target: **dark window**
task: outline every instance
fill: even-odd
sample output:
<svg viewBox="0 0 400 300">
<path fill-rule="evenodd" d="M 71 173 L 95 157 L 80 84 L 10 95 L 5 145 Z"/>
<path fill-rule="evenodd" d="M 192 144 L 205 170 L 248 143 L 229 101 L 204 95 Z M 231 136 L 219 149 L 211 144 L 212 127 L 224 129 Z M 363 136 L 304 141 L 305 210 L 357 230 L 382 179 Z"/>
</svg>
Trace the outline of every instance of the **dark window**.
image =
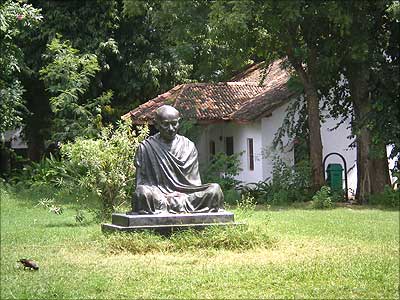
<svg viewBox="0 0 400 300">
<path fill-rule="evenodd" d="M 234 153 L 233 137 L 226 137 L 226 155 L 233 155 Z"/>
<path fill-rule="evenodd" d="M 248 160 L 249 164 L 248 163 L 249 169 L 250 170 L 254 170 L 254 157 L 253 142 L 253 138 L 248 138 L 247 141 Z"/>
<path fill-rule="evenodd" d="M 212 139 L 209 144 L 209 149 L 210 157 L 210 161 L 215 155 L 215 143 Z"/>
</svg>

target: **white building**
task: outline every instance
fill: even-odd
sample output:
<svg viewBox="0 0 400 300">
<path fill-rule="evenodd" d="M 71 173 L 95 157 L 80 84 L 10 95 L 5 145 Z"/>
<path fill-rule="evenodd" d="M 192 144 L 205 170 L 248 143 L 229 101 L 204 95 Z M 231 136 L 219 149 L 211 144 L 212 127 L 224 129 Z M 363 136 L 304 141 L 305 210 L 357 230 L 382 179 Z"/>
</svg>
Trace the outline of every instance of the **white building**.
<svg viewBox="0 0 400 300">
<path fill-rule="evenodd" d="M 244 72 L 234 77 L 231 82 L 213 84 L 203 83 L 195 83 L 179 85 L 167 92 L 143 104 L 126 114 L 122 118 L 131 118 L 134 124 L 151 123 L 156 109 L 165 103 L 176 107 L 184 118 L 193 120 L 201 125 L 202 131 L 197 143 L 200 163 L 206 163 L 214 153 L 223 152 L 228 154 L 243 153 L 240 157 L 242 171 L 236 178 L 245 183 L 259 182 L 271 177 L 273 163 L 271 158 L 275 154 L 292 164 L 294 163 L 293 141 L 286 139 L 286 146 L 284 150 L 272 150 L 272 144 L 276 132 L 282 125 L 288 105 L 298 97 L 303 97 L 299 94 L 288 89 L 287 84 L 290 77 L 288 73 L 280 67 L 280 61 L 276 61 L 263 72 L 260 65 L 255 65 Z M 337 127 L 338 121 L 327 116 L 321 126 L 321 135 L 323 147 L 323 158 L 332 152 L 337 153 L 344 157 L 347 165 L 348 187 L 351 195 L 355 190 L 357 184 L 356 159 L 356 149 L 351 147 L 352 141 L 349 137 L 351 133 L 349 123 L 344 123 Z M 342 160 L 336 155 L 331 155 L 326 161 L 325 167 L 332 163 L 339 163 L 344 167 Z M 259 83 L 264 76 L 264 84 Z"/>
</svg>

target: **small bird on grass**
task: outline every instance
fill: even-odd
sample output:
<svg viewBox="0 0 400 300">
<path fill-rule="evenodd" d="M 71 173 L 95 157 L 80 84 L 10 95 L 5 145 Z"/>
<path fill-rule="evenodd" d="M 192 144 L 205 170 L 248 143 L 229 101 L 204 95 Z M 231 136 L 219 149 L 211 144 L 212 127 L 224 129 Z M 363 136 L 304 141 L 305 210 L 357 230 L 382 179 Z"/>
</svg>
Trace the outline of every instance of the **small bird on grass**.
<svg viewBox="0 0 400 300">
<path fill-rule="evenodd" d="M 24 267 L 24 269 L 27 268 L 35 270 L 39 270 L 39 268 L 38 264 L 34 261 L 30 259 L 21 259 L 18 261 L 16 261 L 22 263 Z"/>
</svg>

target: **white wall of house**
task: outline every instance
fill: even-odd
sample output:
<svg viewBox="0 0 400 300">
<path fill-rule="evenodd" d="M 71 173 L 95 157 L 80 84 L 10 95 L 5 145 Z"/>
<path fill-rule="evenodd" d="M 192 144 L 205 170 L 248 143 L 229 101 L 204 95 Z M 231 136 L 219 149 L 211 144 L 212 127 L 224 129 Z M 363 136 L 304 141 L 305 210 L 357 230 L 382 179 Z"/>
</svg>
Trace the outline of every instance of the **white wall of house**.
<svg viewBox="0 0 400 300">
<path fill-rule="evenodd" d="M 28 148 L 28 146 L 26 142 L 22 137 L 22 128 L 18 128 L 16 129 L 5 131 L 1 138 L 4 139 L 4 142 L 10 142 L 11 144 L 11 148 L 16 149 L 24 149 Z"/>
<path fill-rule="evenodd" d="M 278 130 L 282 125 L 286 112 L 289 103 L 286 103 L 273 111 L 271 116 L 261 119 L 262 140 L 263 158 L 263 168 L 262 181 L 272 176 L 273 164 L 273 160 L 274 156 L 279 156 L 283 160 L 290 165 L 294 163 L 294 156 L 293 145 L 287 143 L 289 142 L 288 138 L 283 138 L 283 143 L 284 147 L 283 151 L 279 149 L 273 149 L 273 142 L 275 135 Z"/>
<path fill-rule="evenodd" d="M 351 133 L 350 122 L 351 121 L 347 120 L 336 128 L 336 127 L 340 120 L 335 119 L 325 114 L 325 121 L 321 125 L 321 136 L 323 147 L 323 159 L 329 154 L 333 152 L 339 153 L 345 158 L 347 166 L 347 174 L 348 180 L 349 196 L 354 196 L 357 184 L 356 152 L 356 148 L 350 146 L 354 142 L 354 138 L 350 138 Z M 327 158 L 325 165 L 325 169 L 330 163 L 339 163 L 344 167 L 342 160 L 338 155 L 332 155 Z M 328 176 L 325 172 L 325 178 Z M 343 181 L 343 183 L 343 189 L 345 186 Z"/>
<path fill-rule="evenodd" d="M 258 121 L 248 124 L 240 124 L 230 123 L 226 125 L 225 130 L 225 137 L 232 136 L 234 141 L 234 153 L 242 153 L 240 157 L 240 165 L 242 170 L 236 178 L 241 181 L 247 183 L 260 181 L 262 178 L 263 168 L 262 153 L 261 134 L 262 134 L 260 121 Z M 250 170 L 250 154 L 248 150 L 248 139 L 253 139 L 254 170 Z"/>
<path fill-rule="evenodd" d="M 273 150 L 272 145 L 275 134 L 282 124 L 287 108 L 289 104 L 286 104 L 273 111 L 272 115 L 249 124 L 240 124 L 229 122 L 222 122 L 209 125 L 205 125 L 199 140 L 196 144 L 199 152 L 199 161 L 204 164 L 210 160 L 210 151 L 209 144 L 212 139 L 215 143 L 215 152 L 226 152 L 225 143 L 226 137 L 233 136 L 234 144 L 234 153 L 243 153 L 240 157 L 242 171 L 236 178 L 245 183 L 251 183 L 260 181 L 272 176 L 273 162 L 272 158 L 277 154 L 285 161 L 291 165 L 294 161 L 294 153 L 292 144 L 288 142 L 288 138 L 284 139 L 284 144 L 286 147 L 283 151 L 279 150 Z M 341 154 L 346 159 L 349 192 L 349 196 L 354 195 L 357 184 L 356 151 L 356 147 L 350 147 L 355 138 L 350 138 L 351 132 L 350 121 L 348 120 L 336 127 L 339 121 L 325 114 L 325 120 L 321 125 L 321 136 L 323 147 L 323 158 L 333 152 Z M 248 141 L 249 137 L 253 139 L 254 147 L 254 170 L 249 169 Z M 336 155 L 331 155 L 326 161 L 325 167 L 332 163 L 339 163 L 343 166 L 341 158 Z M 395 160 L 391 160 L 392 166 Z M 390 151 L 390 147 L 388 147 L 388 154 Z"/>
<path fill-rule="evenodd" d="M 201 137 L 200 138 L 196 145 L 199 153 L 199 160 L 201 164 L 207 163 L 210 159 L 210 141 L 215 141 L 215 152 L 226 152 L 226 137 L 233 137 L 233 147 L 234 153 L 241 153 L 240 158 L 240 166 L 242 170 L 236 178 L 241 181 L 247 183 L 260 181 L 262 179 L 263 169 L 262 149 L 261 140 L 261 122 L 260 121 L 247 124 L 239 124 L 231 122 L 223 122 L 204 126 Z M 250 159 L 248 149 L 248 139 L 253 139 L 254 170 L 250 170 Z"/>
</svg>

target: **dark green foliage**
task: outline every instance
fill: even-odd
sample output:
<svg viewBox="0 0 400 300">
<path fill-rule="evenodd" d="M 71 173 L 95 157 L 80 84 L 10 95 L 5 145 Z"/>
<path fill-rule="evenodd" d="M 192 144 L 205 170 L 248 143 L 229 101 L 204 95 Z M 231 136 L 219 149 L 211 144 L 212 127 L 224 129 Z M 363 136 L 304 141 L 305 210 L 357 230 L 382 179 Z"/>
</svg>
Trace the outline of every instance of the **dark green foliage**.
<svg viewBox="0 0 400 300">
<path fill-rule="evenodd" d="M 289 104 L 286 110 L 284 119 L 283 119 L 281 127 L 277 131 L 274 136 L 273 144 L 275 148 L 281 149 L 287 146 L 283 144 L 283 140 L 285 137 L 289 141 L 294 141 L 295 160 L 309 159 L 309 151 L 308 147 L 309 139 L 309 131 L 307 123 L 307 115 L 306 104 L 303 97 L 299 97 L 299 98 Z"/>
<path fill-rule="evenodd" d="M 214 183 L 218 183 L 221 187 L 223 191 L 234 189 L 241 183 L 234 178 L 237 176 L 241 170 L 239 156 L 242 154 L 227 155 L 222 152 L 218 152 L 212 159 L 209 163 L 201 168 L 201 177 L 203 182 L 207 183 L 211 182 Z"/>
<path fill-rule="evenodd" d="M 7 130 L 13 129 L 21 125 L 23 115 L 26 111 L 25 102 L 22 96 L 24 88 L 18 78 L 18 74 L 21 70 L 24 64 L 24 57 L 23 53 L 17 44 L 18 40 L 27 32 L 39 24 L 42 19 L 41 11 L 35 8 L 31 5 L 13 1 L 6 1 L 0 5 L 0 116 L 0 134 Z"/>
<path fill-rule="evenodd" d="M 51 156 L 48 158 L 44 158 L 38 162 L 30 162 L 29 164 L 25 165 L 23 169 L 14 171 L 12 176 L 9 181 L 13 184 L 21 185 L 27 187 L 32 187 L 46 185 L 62 186 L 64 181 L 68 178 L 68 174 L 75 172 L 79 172 L 79 170 L 74 170 L 70 169 L 68 165 L 64 164 L 63 162 Z"/>
<path fill-rule="evenodd" d="M 399 209 L 400 207 L 400 191 L 399 189 L 395 190 L 389 186 L 386 186 L 383 193 L 372 195 L 371 196 L 369 200 L 369 204 L 374 205 L 382 206 L 383 207 Z"/>
<path fill-rule="evenodd" d="M 201 132 L 202 128 L 200 125 L 196 124 L 196 120 L 187 119 L 185 118 L 181 118 L 179 126 L 179 130 L 178 133 L 186 137 L 192 141 L 196 143 L 197 143 L 200 136 L 201 136 Z"/>
<path fill-rule="evenodd" d="M 271 181 L 268 177 L 265 181 L 262 181 L 254 183 L 245 184 L 239 187 L 242 194 L 244 195 L 248 195 L 254 198 L 257 202 L 258 203 L 264 203 L 267 201 L 268 195 L 272 195 L 272 186 Z"/>
<path fill-rule="evenodd" d="M 265 203 L 275 205 L 286 205 L 295 202 L 309 201 L 312 195 L 310 187 L 311 187 L 311 180 L 310 171 L 311 173 L 309 162 L 305 160 L 299 162 L 293 166 L 291 166 L 280 158 L 277 156 L 273 159 L 274 161 L 272 179 L 268 178 L 267 180 L 242 186 L 241 189 L 243 194 L 247 194 L 255 198 L 255 201 L 260 204 Z"/>
<path fill-rule="evenodd" d="M 70 41 L 62 41 L 59 36 L 51 41 L 47 46 L 47 51 L 44 56 L 50 62 L 39 71 L 40 77 L 44 82 L 47 90 L 52 96 L 50 99 L 50 107 L 54 115 L 53 119 L 52 140 L 63 142 L 70 141 L 80 136 L 92 137 L 97 135 L 102 126 L 102 113 L 106 104 L 110 103 L 112 96 L 112 91 L 106 91 L 101 95 L 94 99 L 88 99 L 86 95 L 92 80 L 100 69 L 96 55 L 90 54 L 85 54 L 81 55 L 78 50 L 72 47 Z"/>
<path fill-rule="evenodd" d="M 123 13 L 122 1 L 38 1 L 34 5 L 42 10 L 44 22 L 34 32 L 24 34 L 21 42 L 17 44 L 26 57 L 26 63 L 23 67 L 21 78 L 26 90 L 25 95 L 29 112 L 24 119 L 26 137 L 30 146 L 29 157 L 39 161 L 44 151 L 44 143 L 50 139 L 70 140 L 83 133 L 90 136 L 96 135 L 102 125 L 118 120 L 121 115 L 141 103 L 188 79 L 190 67 L 175 53 L 170 52 L 165 45 L 167 41 L 166 32 L 155 27 L 150 12 L 150 7 L 144 2 L 144 10 L 132 16 Z M 14 87 L 12 98 L 20 98 L 21 90 Z M 63 40 L 58 42 L 58 47 L 53 47 L 58 35 L 62 36 Z M 39 70 L 42 70 L 41 79 L 45 81 L 45 86 L 39 79 Z M 53 48 L 46 51 L 46 44 Z"/>
<path fill-rule="evenodd" d="M 237 203 L 239 200 L 240 202 L 241 196 L 240 192 L 236 189 L 234 188 L 230 188 L 232 189 L 223 190 L 224 198 L 224 203 L 230 205 L 238 204 Z"/>
<path fill-rule="evenodd" d="M 334 203 L 333 203 L 331 195 L 331 191 L 329 187 L 325 186 L 324 186 L 313 196 L 312 201 L 312 207 L 315 209 L 328 209 L 333 208 Z"/>
</svg>

